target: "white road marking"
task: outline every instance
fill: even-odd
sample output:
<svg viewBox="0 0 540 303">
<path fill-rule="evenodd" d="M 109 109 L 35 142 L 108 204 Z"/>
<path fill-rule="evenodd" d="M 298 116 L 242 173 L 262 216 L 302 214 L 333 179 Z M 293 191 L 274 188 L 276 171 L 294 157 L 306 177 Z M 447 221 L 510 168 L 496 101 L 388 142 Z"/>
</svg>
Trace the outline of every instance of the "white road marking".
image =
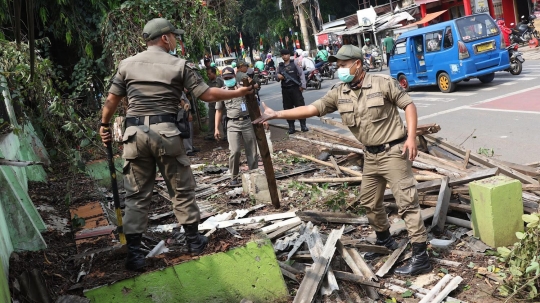
<svg viewBox="0 0 540 303">
<path fill-rule="evenodd" d="M 532 77 L 523 77 L 515 76 L 513 77 L 496 77 L 495 80 L 503 80 L 520 81 L 526 81 L 536 79 Z"/>
<path fill-rule="evenodd" d="M 416 105 L 416 101 L 433 102 L 445 102 L 443 103 L 450 102 L 455 100 L 457 99 L 451 98 L 444 98 L 426 97 L 413 97 L 413 99 L 415 102 Z"/>
<path fill-rule="evenodd" d="M 470 107 L 468 108 L 464 108 L 467 109 L 477 110 L 490 111 L 500 112 L 517 113 L 536 114 L 540 114 L 540 112 L 536 111 L 530 111 L 516 110 L 500 109 L 484 108 Z"/>
<path fill-rule="evenodd" d="M 500 84 L 500 85 L 511 86 L 509 85 L 514 85 L 518 84 L 518 82 L 512 81 L 513 82 L 508 82 Z"/>
<path fill-rule="evenodd" d="M 489 87 L 480 89 L 478 90 L 482 91 L 488 91 L 497 89 L 497 87 Z"/>
<path fill-rule="evenodd" d="M 416 95 L 425 95 L 423 94 L 430 95 L 436 95 L 440 96 L 444 95 L 451 96 L 471 96 L 477 94 L 477 92 L 469 92 L 471 93 L 465 92 L 455 92 L 447 94 L 440 92 L 418 92 L 414 91 L 416 92 L 409 92 L 409 95 L 415 96 Z"/>
<path fill-rule="evenodd" d="M 456 107 L 454 108 L 438 112 L 424 116 L 418 118 L 418 121 L 427 119 L 441 115 L 464 109 L 470 108 L 472 106 L 489 102 L 493 101 L 518 94 L 533 90 L 540 88 L 540 86 L 535 86 L 521 90 L 513 92 L 499 96 L 476 102 L 470 105 Z"/>
</svg>

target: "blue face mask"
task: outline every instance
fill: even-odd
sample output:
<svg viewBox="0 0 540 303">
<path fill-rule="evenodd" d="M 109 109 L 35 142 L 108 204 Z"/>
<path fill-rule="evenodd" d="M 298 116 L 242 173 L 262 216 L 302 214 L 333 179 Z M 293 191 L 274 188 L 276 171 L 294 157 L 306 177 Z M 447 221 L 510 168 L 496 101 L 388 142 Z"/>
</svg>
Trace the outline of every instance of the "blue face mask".
<svg viewBox="0 0 540 303">
<path fill-rule="evenodd" d="M 234 87 L 236 84 L 236 79 L 234 78 L 230 79 L 225 79 L 224 82 L 225 86 L 230 87 Z"/>
<path fill-rule="evenodd" d="M 338 74 L 338 78 L 342 81 L 346 83 L 350 83 L 354 78 L 355 76 L 350 74 L 350 68 L 338 68 L 337 72 Z"/>
<path fill-rule="evenodd" d="M 168 53 L 174 56 L 176 56 L 177 55 L 177 51 L 175 47 L 173 47 L 175 48 L 171 47 L 170 42 L 171 41 L 167 40 L 168 45 L 170 49 Z"/>
</svg>

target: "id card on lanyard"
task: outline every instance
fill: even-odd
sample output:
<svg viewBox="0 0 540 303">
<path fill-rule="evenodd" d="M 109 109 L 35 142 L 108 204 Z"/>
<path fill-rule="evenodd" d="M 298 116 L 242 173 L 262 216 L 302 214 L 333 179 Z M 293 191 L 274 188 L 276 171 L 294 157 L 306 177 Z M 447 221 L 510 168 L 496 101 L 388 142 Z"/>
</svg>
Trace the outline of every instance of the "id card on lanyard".
<svg viewBox="0 0 540 303">
<path fill-rule="evenodd" d="M 241 104 L 241 110 L 243 111 L 247 111 L 247 108 L 245 103 L 243 101 Z"/>
</svg>

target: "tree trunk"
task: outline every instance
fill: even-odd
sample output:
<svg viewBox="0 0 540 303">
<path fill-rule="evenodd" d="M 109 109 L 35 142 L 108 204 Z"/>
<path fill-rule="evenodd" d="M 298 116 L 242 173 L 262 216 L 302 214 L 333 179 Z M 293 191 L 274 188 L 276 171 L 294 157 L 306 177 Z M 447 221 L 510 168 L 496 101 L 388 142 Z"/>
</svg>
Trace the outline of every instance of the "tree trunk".
<svg viewBox="0 0 540 303">
<path fill-rule="evenodd" d="M 304 50 L 309 52 L 310 48 L 309 35 L 307 27 L 307 25 L 304 12 L 304 6 L 303 4 L 299 4 L 297 10 L 298 8 L 298 12 L 300 23 L 301 31 L 304 42 Z"/>
</svg>

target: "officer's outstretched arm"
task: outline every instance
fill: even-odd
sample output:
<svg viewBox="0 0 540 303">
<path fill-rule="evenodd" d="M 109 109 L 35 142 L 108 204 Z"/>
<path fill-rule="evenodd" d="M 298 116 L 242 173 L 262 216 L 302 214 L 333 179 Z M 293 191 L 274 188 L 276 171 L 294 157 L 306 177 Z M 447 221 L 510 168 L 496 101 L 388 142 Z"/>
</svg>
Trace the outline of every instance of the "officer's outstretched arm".
<svg viewBox="0 0 540 303">
<path fill-rule="evenodd" d="M 290 120 L 303 119 L 315 116 L 319 116 L 319 110 L 315 106 L 311 105 L 297 107 L 293 109 L 279 111 L 275 111 L 268 107 L 266 105 L 263 101 L 262 103 L 264 110 L 263 114 L 257 119 L 252 122 L 253 124 L 262 123 L 274 119 L 283 119 Z"/>
<path fill-rule="evenodd" d="M 204 93 L 199 96 L 199 100 L 200 99 L 207 102 L 214 102 L 226 100 L 230 100 L 230 99 L 244 96 L 250 93 L 253 93 L 253 89 L 250 87 L 241 87 L 235 90 L 226 90 L 219 88 L 212 87 L 207 89 Z"/>
</svg>

